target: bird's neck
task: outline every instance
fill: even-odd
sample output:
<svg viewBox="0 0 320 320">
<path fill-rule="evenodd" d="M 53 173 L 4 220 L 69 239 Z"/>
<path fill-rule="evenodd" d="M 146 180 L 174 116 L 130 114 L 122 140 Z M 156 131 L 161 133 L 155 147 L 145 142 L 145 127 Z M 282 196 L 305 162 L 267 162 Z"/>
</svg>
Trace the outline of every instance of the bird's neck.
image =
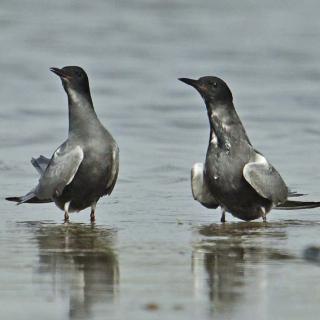
<svg viewBox="0 0 320 320">
<path fill-rule="evenodd" d="M 243 140 L 250 143 L 244 128 L 238 115 L 234 107 L 232 102 L 226 104 L 214 104 L 214 106 L 209 103 L 207 106 L 208 115 L 210 126 L 210 130 L 209 145 L 211 144 L 217 147 L 229 147 L 233 144 Z"/>
<path fill-rule="evenodd" d="M 97 122 L 99 121 L 95 112 L 94 109 L 90 92 L 84 94 L 74 91 L 76 90 L 69 89 L 67 92 L 68 97 L 69 115 L 69 135 L 83 135 L 83 134 L 87 135 L 88 131 L 91 127 L 96 127 Z"/>
</svg>

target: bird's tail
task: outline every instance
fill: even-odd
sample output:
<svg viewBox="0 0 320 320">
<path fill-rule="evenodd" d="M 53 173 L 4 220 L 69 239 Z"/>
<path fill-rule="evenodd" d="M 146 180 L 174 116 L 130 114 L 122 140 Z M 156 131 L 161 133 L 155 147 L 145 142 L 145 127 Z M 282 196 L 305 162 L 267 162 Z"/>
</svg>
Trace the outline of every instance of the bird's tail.
<svg viewBox="0 0 320 320">
<path fill-rule="evenodd" d="M 320 202 L 316 202 L 300 201 L 287 200 L 287 201 L 283 203 L 278 205 L 275 209 L 282 210 L 291 210 L 304 209 L 320 207 Z"/>
<path fill-rule="evenodd" d="M 30 192 L 23 196 L 11 197 L 4 198 L 9 201 L 17 202 L 17 205 L 19 205 L 23 203 L 45 203 L 52 202 L 52 200 L 50 199 L 40 199 L 35 195 L 33 191 L 30 191 Z"/>
</svg>

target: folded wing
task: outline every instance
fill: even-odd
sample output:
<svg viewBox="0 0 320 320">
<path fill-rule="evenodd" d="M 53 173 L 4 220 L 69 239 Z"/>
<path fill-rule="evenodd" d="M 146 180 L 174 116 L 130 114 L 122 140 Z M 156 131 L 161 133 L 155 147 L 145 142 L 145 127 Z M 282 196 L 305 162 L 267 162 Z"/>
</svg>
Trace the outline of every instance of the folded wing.
<svg viewBox="0 0 320 320">
<path fill-rule="evenodd" d="M 264 157 L 264 156 L 256 152 L 254 160 L 246 164 L 243 169 L 243 175 L 245 179 L 255 190 L 260 196 L 269 200 L 276 206 L 283 203 L 287 200 L 288 193 L 288 189 L 285 183 L 278 172 L 275 169 Z"/>
<path fill-rule="evenodd" d="M 193 197 L 195 200 L 199 202 L 204 206 L 208 208 L 217 208 L 219 205 L 215 198 L 212 195 L 204 179 L 203 164 L 204 163 L 197 163 L 193 165 L 191 172 L 191 185 Z"/>
<path fill-rule="evenodd" d="M 66 143 L 65 143 L 57 149 L 53 155 L 48 165 L 39 180 L 39 183 L 34 192 L 38 199 L 46 199 L 54 197 L 60 196 L 65 186 L 71 183 L 83 159 L 84 155 L 82 148 L 79 146 L 70 146 Z"/>
<path fill-rule="evenodd" d="M 112 155 L 111 168 L 110 172 L 110 176 L 108 180 L 107 185 L 105 192 L 105 194 L 110 195 L 112 192 L 114 188 L 115 184 L 117 180 L 119 169 L 119 150 L 118 146 L 115 146 Z"/>
</svg>

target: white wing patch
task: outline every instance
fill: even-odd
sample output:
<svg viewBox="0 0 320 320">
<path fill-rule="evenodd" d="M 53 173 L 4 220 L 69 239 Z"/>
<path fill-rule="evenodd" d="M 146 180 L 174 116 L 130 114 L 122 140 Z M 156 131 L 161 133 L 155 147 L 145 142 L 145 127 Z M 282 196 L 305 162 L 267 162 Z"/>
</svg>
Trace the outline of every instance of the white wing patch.
<svg viewBox="0 0 320 320">
<path fill-rule="evenodd" d="M 268 166 L 269 164 L 266 158 L 262 155 L 258 153 L 256 153 L 255 156 L 255 160 L 254 162 L 258 164 L 262 164 Z"/>
<path fill-rule="evenodd" d="M 206 206 L 211 205 L 218 205 L 217 202 L 210 192 L 208 187 L 204 180 L 203 174 L 203 170 L 204 166 L 203 163 L 195 163 L 192 168 L 191 173 L 191 183 L 193 198 L 197 201 Z"/>
</svg>

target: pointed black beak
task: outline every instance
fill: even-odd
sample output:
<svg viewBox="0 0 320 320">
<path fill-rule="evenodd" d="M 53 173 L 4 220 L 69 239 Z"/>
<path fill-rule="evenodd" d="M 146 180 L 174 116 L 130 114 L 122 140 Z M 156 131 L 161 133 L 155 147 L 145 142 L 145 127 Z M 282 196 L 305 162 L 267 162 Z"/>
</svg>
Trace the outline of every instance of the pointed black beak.
<svg viewBox="0 0 320 320">
<path fill-rule="evenodd" d="M 60 77 L 64 79 L 72 78 L 69 76 L 71 75 L 69 75 L 62 69 L 57 68 L 53 67 L 49 69 L 51 70 L 50 71 L 54 73 Z"/>
<path fill-rule="evenodd" d="M 200 82 L 202 81 L 186 78 L 180 78 L 177 80 L 179 80 L 193 87 L 202 95 L 202 94 L 206 94 L 208 90 L 207 91 L 207 86 L 204 84 Z"/>
<path fill-rule="evenodd" d="M 189 85 L 195 87 L 193 88 L 198 88 L 198 80 L 191 79 L 187 78 L 180 78 L 177 80 L 179 80 Z"/>
</svg>

